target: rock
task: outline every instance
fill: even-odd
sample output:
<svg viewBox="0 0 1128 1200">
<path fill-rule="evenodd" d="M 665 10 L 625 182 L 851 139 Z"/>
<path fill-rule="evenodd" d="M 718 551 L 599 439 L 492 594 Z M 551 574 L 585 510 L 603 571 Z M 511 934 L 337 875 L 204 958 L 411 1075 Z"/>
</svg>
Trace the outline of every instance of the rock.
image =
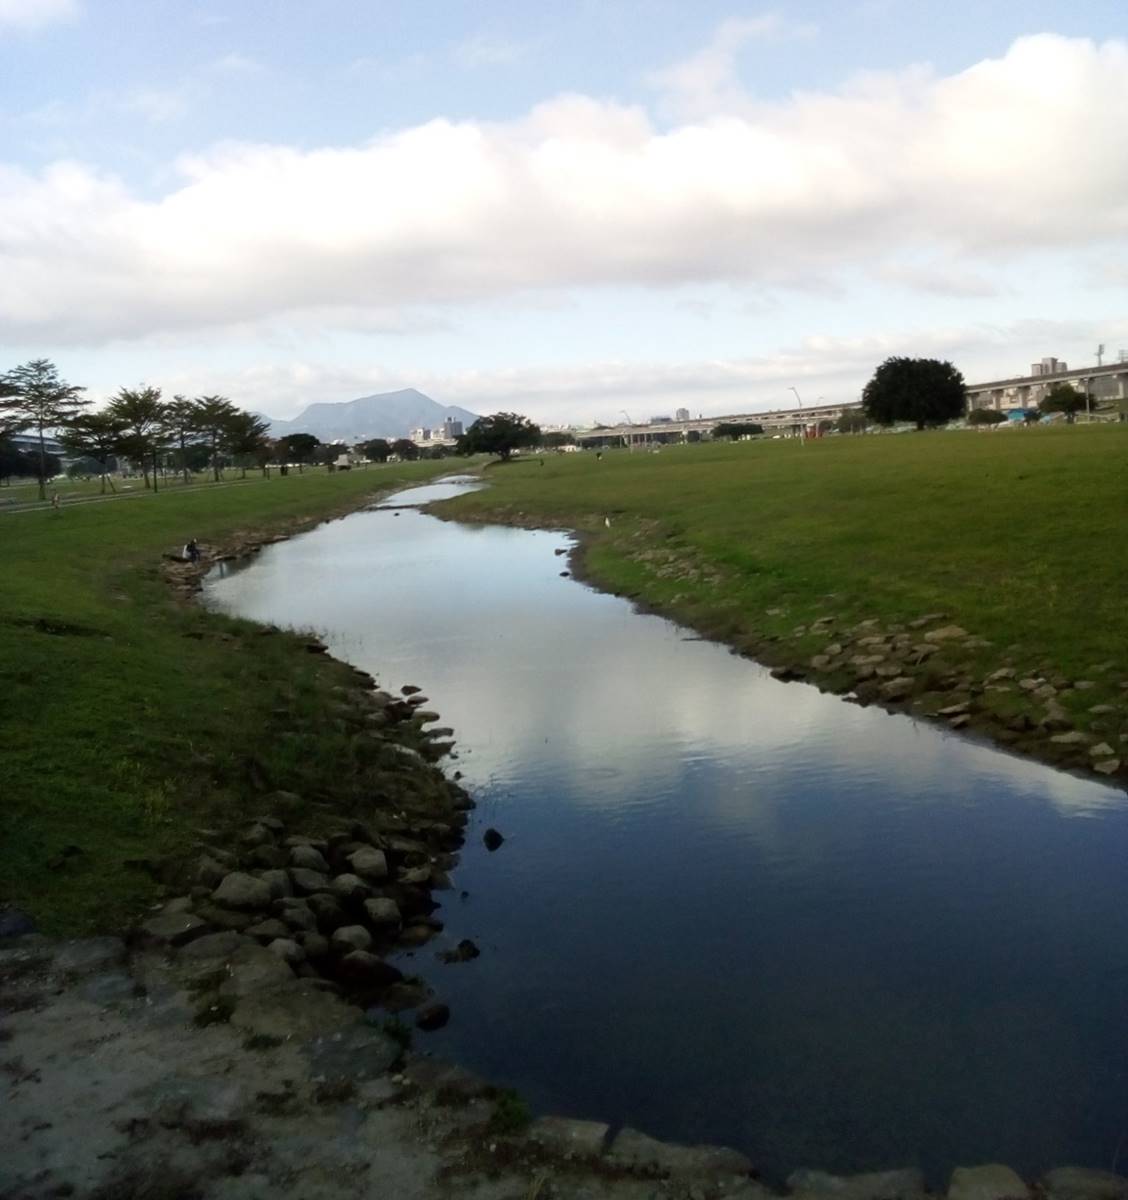
<svg viewBox="0 0 1128 1200">
<path fill-rule="evenodd" d="M 879 686 L 882 697 L 888 700 L 900 700 L 906 698 L 912 693 L 914 686 L 914 680 L 907 676 L 899 676 Z"/>
<path fill-rule="evenodd" d="M 224 877 L 228 874 L 229 868 L 210 855 L 206 854 L 199 859 L 196 876 L 197 882 L 206 887 L 211 891 L 220 885 Z"/>
<path fill-rule="evenodd" d="M 841 1176 L 817 1170 L 802 1169 L 792 1173 L 787 1180 L 787 1186 L 793 1196 L 816 1197 L 838 1200 L 914 1200 L 925 1195 L 925 1186 L 922 1172 L 914 1168 Z"/>
<path fill-rule="evenodd" d="M 331 1083 L 345 1081 L 355 1082 L 377 1078 L 396 1066 L 403 1057 L 403 1047 L 381 1030 L 360 1023 L 349 1028 L 314 1040 L 305 1050 L 311 1065 L 311 1073 L 315 1078 Z"/>
<path fill-rule="evenodd" d="M 386 987 L 401 981 L 403 977 L 401 971 L 367 951 L 355 950 L 342 957 L 337 964 L 336 971 L 341 978 L 354 983 L 378 987 Z"/>
<path fill-rule="evenodd" d="M 209 928 L 207 923 L 191 912 L 162 913 L 147 920 L 141 924 L 140 931 L 145 938 L 155 942 L 176 946 L 183 945 L 208 932 Z"/>
<path fill-rule="evenodd" d="M 428 925 L 416 924 L 405 929 L 399 934 L 398 941 L 400 945 L 411 948 L 424 945 L 434 937 L 436 931 Z"/>
<path fill-rule="evenodd" d="M 1014 679 L 1016 675 L 1016 671 L 1012 668 L 1008 667 L 1003 667 L 991 673 L 985 678 L 984 682 L 989 684 L 1007 680 Z"/>
<path fill-rule="evenodd" d="M 947 1195 L 949 1200 L 1028 1200 L 1029 1192 L 1022 1180 L 1011 1168 L 1000 1164 L 990 1164 L 969 1168 L 956 1168 L 953 1172 Z"/>
<path fill-rule="evenodd" d="M 269 1037 L 285 1041 L 294 1040 L 303 1041 L 347 1028 L 356 1023 L 356 1010 L 319 986 L 327 980 L 296 980 L 291 977 L 288 982 L 272 989 L 258 991 L 240 1001 L 230 1019 L 231 1026 L 245 1035 Z M 289 969 L 277 958 L 276 963 L 289 975 Z"/>
<path fill-rule="evenodd" d="M 954 730 L 959 730 L 964 728 L 969 724 L 971 719 L 969 714 L 965 713 L 949 718 L 949 726 Z"/>
<path fill-rule="evenodd" d="M 428 886 L 431 881 L 431 866 L 426 865 L 405 868 L 399 872 L 397 882 L 407 886 Z"/>
<path fill-rule="evenodd" d="M 66 943 L 56 952 L 54 963 L 56 970 L 68 976 L 83 976 L 110 970 L 123 964 L 126 959 L 126 949 L 124 941 L 119 938 L 106 936 L 79 940 Z"/>
<path fill-rule="evenodd" d="M 281 919 L 291 930 L 316 932 L 318 927 L 317 918 L 305 899 L 285 898 L 281 905 L 277 906 L 276 910 Z"/>
<path fill-rule="evenodd" d="M 285 848 L 271 844 L 254 847 L 245 858 L 250 866 L 262 870 L 270 870 L 284 868 L 289 863 L 289 853 Z"/>
<path fill-rule="evenodd" d="M 227 959 L 241 946 L 247 943 L 247 939 L 240 933 L 233 931 L 226 931 L 204 935 L 196 939 L 181 949 L 178 957 L 180 961 L 200 962 Z"/>
<path fill-rule="evenodd" d="M 530 1126 L 527 1132 L 528 1139 L 555 1154 L 583 1158 L 593 1158 L 602 1154 L 610 1128 L 606 1123 L 586 1120 L 577 1120 L 555 1116 L 546 1116 L 537 1119 Z"/>
<path fill-rule="evenodd" d="M 1040 686 L 1034 690 L 1033 695 L 1037 698 L 1046 701 L 1053 699 L 1058 695 L 1058 690 L 1051 684 L 1047 683 Z"/>
<path fill-rule="evenodd" d="M 324 839 L 318 839 L 303 835 L 293 835 L 286 838 L 283 844 L 289 849 L 299 846 L 311 846 L 324 855 L 327 851 L 328 845 Z"/>
<path fill-rule="evenodd" d="M 263 822 L 256 822 L 247 829 L 240 839 L 241 843 L 248 847 L 254 847 L 273 844 L 274 840 L 274 834 Z"/>
<path fill-rule="evenodd" d="M 964 701 L 946 706 L 937 710 L 937 715 L 944 717 L 952 717 L 962 715 L 969 711 L 970 705 L 969 701 Z"/>
<path fill-rule="evenodd" d="M 328 893 L 315 893 L 307 898 L 308 906 L 315 916 L 318 928 L 322 932 L 327 934 L 346 923 L 347 919 L 337 899 Z"/>
<path fill-rule="evenodd" d="M 422 689 L 415 685 L 407 684 L 409 685 L 403 685 L 400 689 L 403 695 L 408 696 L 420 693 Z"/>
<path fill-rule="evenodd" d="M 300 944 L 294 940 L 279 937 L 270 942 L 267 947 L 268 951 L 275 955 L 291 966 L 296 966 L 305 961 L 306 953 Z"/>
<path fill-rule="evenodd" d="M 1103 741 L 1094 745 L 1089 748 L 1089 754 L 1096 758 L 1106 758 L 1111 757 L 1114 753 L 1113 748 Z"/>
<path fill-rule="evenodd" d="M 245 936 L 254 938 L 267 943 L 276 939 L 285 939 L 290 937 L 291 931 L 287 925 L 277 918 L 269 918 L 250 926 L 244 931 Z"/>
<path fill-rule="evenodd" d="M 1128 1200 L 1128 1178 L 1107 1171 L 1074 1167 L 1066 1167 L 1052 1170 L 1045 1175 L 1040 1182 L 1047 1200 Z"/>
<path fill-rule="evenodd" d="M 295 939 L 304 952 L 308 959 L 317 960 L 328 958 L 331 949 L 329 941 L 325 936 L 315 931 L 303 931 L 297 933 Z"/>
<path fill-rule="evenodd" d="M 329 887 L 329 880 L 327 874 L 310 869 L 293 867 L 288 872 L 298 894 L 310 895 L 320 892 L 326 892 Z"/>
<path fill-rule="evenodd" d="M 230 909 L 242 910 L 265 909 L 269 907 L 272 898 L 269 885 L 263 880 L 243 872 L 232 872 L 227 875 L 212 894 L 212 899 L 215 904 Z"/>
<path fill-rule="evenodd" d="M 246 1099 L 242 1086 L 232 1081 L 212 1078 L 173 1078 L 161 1081 L 146 1097 L 147 1107 L 156 1123 L 166 1128 L 181 1130 L 194 1141 L 231 1136 L 242 1128 Z"/>
<path fill-rule="evenodd" d="M 258 943 L 245 942 L 230 957 L 227 963 L 228 978 L 220 985 L 219 991 L 221 996 L 228 999 L 238 1000 L 261 990 L 269 990 L 292 981 L 293 975 L 286 963 Z"/>
<path fill-rule="evenodd" d="M 1073 687 L 1077 690 L 1090 690 L 1097 685 L 1091 680 L 1078 680 L 1073 682 Z"/>
<path fill-rule="evenodd" d="M 1098 704 L 1090 707 L 1089 712 L 1093 715 L 1107 715 L 1116 712 L 1116 706 L 1109 704 Z"/>
<path fill-rule="evenodd" d="M 395 1013 L 415 1008 L 425 1003 L 432 993 L 426 986 L 420 983 L 405 982 L 392 984 L 384 994 L 381 1001 L 383 1008 L 390 1012 Z"/>
<path fill-rule="evenodd" d="M 624 1127 L 615 1138 L 610 1148 L 609 1161 L 616 1165 L 629 1168 L 655 1168 L 669 1175 L 684 1177 L 709 1177 L 747 1175 L 753 1170 L 753 1164 L 743 1155 L 729 1147 L 706 1146 L 684 1146 L 659 1141 L 629 1127 Z"/>
<path fill-rule="evenodd" d="M 314 847 L 310 845 L 299 845 L 292 847 L 289 851 L 289 861 L 291 866 L 315 871 L 327 875 L 329 871 L 329 866 L 322 854 Z"/>
<path fill-rule="evenodd" d="M 373 926 L 398 928 L 402 923 L 402 918 L 399 907 L 394 900 L 387 898 L 373 898 L 365 901 L 363 906 L 367 919 Z"/>
<path fill-rule="evenodd" d="M 1075 730 L 1063 733 L 1057 734 L 1050 737 L 1050 742 L 1059 745 L 1081 745 L 1086 744 L 1089 740 L 1087 735 L 1079 731 Z"/>
<path fill-rule="evenodd" d="M 348 856 L 348 861 L 356 875 L 369 882 L 381 882 L 387 879 L 389 874 L 386 857 L 383 851 L 369 847 L 363 847 Z"/>
<path fill-rule="evenodd" d="M 483 834 L 483 842 L 488 851 L 492 852 L 497 850 L 503 843 L 505 839 L 501 833 L 493 827 L 489 827 Z"/>
<path fill-rule="evenodd" d="M 1041 686 L 1043 682 L 1040 678 L 1030 677 L 1026 677 L 1018 680 L 1018 686 L 1023 690 L 1029 692 L 1035 692 Z"/>
<path fill-rule="evenodd" d="M 372 946 L 372 936 L 365 927 L 359 925 L 341 926 L 334 931 L 330 939 L 331 947 L 340 953 L 347 954 L 353 951 L 366 951 Z"/>
<path fill-rule="evenodd" d="M 1115 758 L 1109 758 L 1093 763 L 1093 769 L 1101 774 L 1110 776 L 1115 774 L 1119 771 L 1121 764 L 1120 760 Z"/>
<path fill-rule="evenodd" d="M 813 669 L 820 670 L 825 670 L 831 663 L 831 657 L 825 654 L 816 654 L 809 660 L 809 664 Z"/>
<path fill-rule="evenodd" d="M 257 919 L 256 914 L 228 909 L 211 904 L 197 905 L 197 915 L 219 930 L 230 930 L 240 932 Z"/>
<path fill-rule="evenodd" d="M 333 879 L 330 886 L 333 894 L 344 902 L 360 902 L 371 896 L 372 888 L 357 875 L 349 873 L 344 873 Z"/>
<path fill-rule="evenodd" d="M 469 939 L 462 939 L 454 949 L 445 951 L 439 956 L 444 963 L 454 963 L 470 961 L 479 957 L 481 952 L 475 943 Z"/>
<path fill-rule="evenodd" d="M 968 636 L 967 631 L 957 625 L 951 624 L 924 634 L 924 641 L 932 643 L 938 643 L 962 639 Z"/>
<path fill-rule="evenodd" d="M 445 1026 L 450 1018 L 450 1011 L 448 1005 L 441 1003 L 435 1003 L 421 1009 L 416 1016 L 415 1023 L 418 1028 L 424 1031 L 435 1031 Z"/>
<path fill-rule="evenodd" d="M 293 888 L 288 873 L 283 869 L 268 869 L 260 872 L 259 876 L 268 886 L 274 899 L 281 899 L 293 896 Z"/>
<path fill-rule="evenodd" d="M 908 623 L 911 629 L 918 629 L 934 623 L 938 621 L 946 619 L 947 614 L 940 612 L 926 614 Z"/>
</svg>

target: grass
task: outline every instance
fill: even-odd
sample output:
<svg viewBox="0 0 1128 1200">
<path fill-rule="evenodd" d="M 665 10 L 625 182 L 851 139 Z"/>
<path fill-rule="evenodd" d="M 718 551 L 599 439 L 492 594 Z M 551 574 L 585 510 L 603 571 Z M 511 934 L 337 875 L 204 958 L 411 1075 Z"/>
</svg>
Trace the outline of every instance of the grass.
<svg viewBox="0 0 1128 1200">
<path fill-rule="evenodd" d="M 1068 700 L 1083 727 L 1093 704 L 1125 705 L 1121 681 L 1128 677 L 1128 611 L 1122 592 L 1128 573 L 1128 427 L 1116 425 L 827 438 L 816 442 L 762 441 L 665 447 L 660 452 L 548 455 L 542 468 L 531 458 L 488 471 L 493 486 L 443 505 L 446 515 L 573 528 L 588 535 L 582 568 L 595 581 L 772 661 L 802 662 L 827 642 L 805 629 L 816 617 L 834 615 L 840 627 L 874 617 L 886 626 L 938 611 L 992 644 L 968 652 L 976 670 L 1008 663 L 1024 672 L 1094 679 L 1095 687 Z"/>
<path fill-rule="evenodd" d="M 343 669 L 317 655 L 295 653 L 296 638 L 205 612 L 174 597 L 161 576 L 161 554 L 177 550 L 192 535 L 205 543 L 309 521 L 357 506 L 372 493 L 451 471 L 449 463 L 426 462 L 329 475 L 323 472 L 149 496 L 128 502 L 81 504 L 63 509 L 0 514 L 0 745 L 0 899 L 28 909 L 46 932 L 67 933 L 119 927 L 154 899 L 204 827 L 224 830 L 252 813 L 270 788 L 297 793 L 305 804 L 332 802 L 329 780 L 345 777 L 356 752 L 343 724 L 328 719 Z"/>
</svg>

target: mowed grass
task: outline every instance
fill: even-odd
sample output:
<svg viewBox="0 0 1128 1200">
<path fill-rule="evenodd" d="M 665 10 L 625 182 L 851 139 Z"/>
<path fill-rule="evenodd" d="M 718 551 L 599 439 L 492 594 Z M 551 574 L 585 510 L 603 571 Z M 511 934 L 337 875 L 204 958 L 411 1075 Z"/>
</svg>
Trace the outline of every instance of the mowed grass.
<svg viewBox="0 0 1128 1200">
<path fill-rule="evenodd" d="M 1010 662 L 1025 670 L 1056 671 L 1075 679 L 1112 658 L 1118 664 L 1098 682 L 1112 692 L 1128 674 L 1128 541 L 1128 426 L 831 437 L 807 444 L 787 440 L 665 447 L 658 453 L 622 451 L 545 456 L 543 468 L 531 458 L 487 472 L 493 486 L 447 504 L 448 514 L 570 527 L 590 533 L 584 568 L 601 585 L 632 596 L 738 645 L 746 635 L 767 636 L 806 654 L 822 647 L 793 630 L 824 614 L 848 623 L 874 617 L 886 624 L 937 612 L 993 643 L 978 654 L 982 664 Z M 1085 695 L 1096 704 L 1100 688 Z"/>
<path fill-rule="evenodd" d="M 161 575 L 161 557 L 195 536 L 205 543 L 345 511 L 372 493 L 451 472 L 450 463 L 397 464 L 332 475 L 321 472 L 121 501 L 0 515 L 0 896 L 28 908 L 48 932 L 118 927 L 154 897 L 163 865 L 185 852 L 200 825 L 224 828 L 247 812 L 266 788 L 288 789 L 319 799 L 329 798 L 333 779 L 348 775 L 349 739 L 326 731 L 324 708 L 333 683 L 333 665 L 295 650 L 297 639 L 217 616 L 175 597 Z"/>
</svg>

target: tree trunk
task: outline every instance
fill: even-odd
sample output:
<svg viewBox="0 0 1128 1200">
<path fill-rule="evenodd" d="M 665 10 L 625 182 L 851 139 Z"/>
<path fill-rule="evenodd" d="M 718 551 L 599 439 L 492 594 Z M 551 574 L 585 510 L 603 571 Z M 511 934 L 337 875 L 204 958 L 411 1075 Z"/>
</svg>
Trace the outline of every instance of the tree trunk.
<svg viewBox="0 0 1128 1200">
<path fill-rule="evenodd" d="M 38 428 L 40 448 L 40 457 L 38 485 L 39 499 L 45 501 L 46 499 L 46 457 L 44 431 L 41 423 Z"/>
<path fill-rule="evenodd" d="M 157 453 L 154 448 L 152 459 L 152 467 L 153 489 L 155 494 L 158 490 L 158 468 Z"/>
</svg>

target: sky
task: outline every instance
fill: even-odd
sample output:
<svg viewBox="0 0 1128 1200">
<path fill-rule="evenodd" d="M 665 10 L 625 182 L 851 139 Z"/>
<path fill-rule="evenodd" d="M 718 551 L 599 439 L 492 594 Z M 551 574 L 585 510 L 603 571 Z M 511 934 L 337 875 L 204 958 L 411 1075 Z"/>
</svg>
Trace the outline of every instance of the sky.
<svg viewBox="0 0 1128 1200">
<path fill-rule="evenodd" d="M 514 409 L 544 424 L 640 421 L 681 408 L 713 416 L 854 399 L 877 365 L 891 354 L 948 358 L 973 382 L 1020 374 L 1048 354 L 1080 367 L 1128 348 L 1128 11 L 1126 0 L 798 0 L 767 7 L 714 0 L 318 0 L 0 0 L 0 370 L 43 356 L 97 401 L 142 382 L 187 395 L 222 393 L 241 406 L 288 420 L 308 406 L 409 386 L 480 413 Z"/>
</svg>

